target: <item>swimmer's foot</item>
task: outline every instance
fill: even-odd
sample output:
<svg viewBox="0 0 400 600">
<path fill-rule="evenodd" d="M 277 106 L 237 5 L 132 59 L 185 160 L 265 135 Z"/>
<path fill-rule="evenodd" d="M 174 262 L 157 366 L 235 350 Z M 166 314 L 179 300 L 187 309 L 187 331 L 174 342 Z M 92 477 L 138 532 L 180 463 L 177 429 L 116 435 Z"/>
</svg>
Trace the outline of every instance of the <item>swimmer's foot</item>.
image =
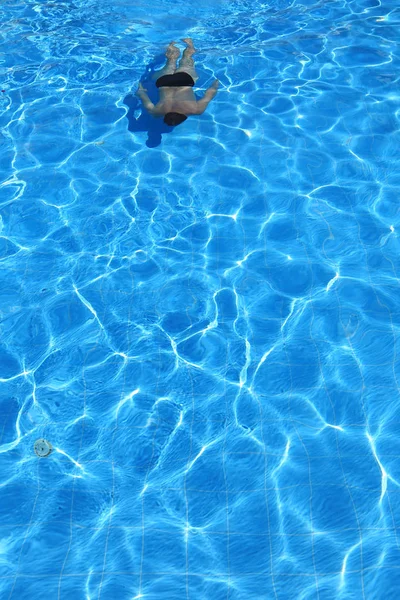
<svg viewBox="0 0 400 600">
<path fill-rule="evenodd" d="M 191 55 L 192 54 L 196 52 L 196 50 L 194 47 L 193 41 L 192 38 L 183 38 L 182 40 L 187 46 L 187 48 L 185 50 L 186 53 Z"/>
<path fill-rule="evenodd" d="M 174 59 L 178 58 L 180 54 L 180 50 L 175 46 L 174 47 L 175 42 L 173 40 L 168 46 L 166 52 L 166 57 L 170 59 Z"/>
</svg>

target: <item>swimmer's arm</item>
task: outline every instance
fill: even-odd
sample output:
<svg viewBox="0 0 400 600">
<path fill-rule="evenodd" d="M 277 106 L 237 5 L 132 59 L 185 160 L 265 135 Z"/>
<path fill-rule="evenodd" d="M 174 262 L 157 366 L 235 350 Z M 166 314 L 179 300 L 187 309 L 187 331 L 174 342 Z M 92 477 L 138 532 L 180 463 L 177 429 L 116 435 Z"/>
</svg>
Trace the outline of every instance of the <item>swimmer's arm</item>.
<svg viewBox="0 0 400 600">
<path fill-rule="evenodd" d="M 207 89 L 205 93 L 203 98 L 197 102 L 198 112 L 199 114 L 203 113 L 206 109 L 209 103 L 215 96 L 217 92 L 219 85 L 219 81 L 215 80 L 211 87 Z"/>
<path fill-rule="evenodd" d="M 156 106 L 155 104 L 153 109 L 148 109 L 150 114 L 156 118 L 163 117 L 166 113 L 168 111 L 164 110 L 162 103 L 158 103 Z"/>
<path fill-rule="evenodd" d="M 141 100 L 144 106 L 151 114 L 155 107 L 155 106 L 151 101 L 141 83 L 139 83 L 139 87 L 136 93 L 136 94 Z"/>
</svg>

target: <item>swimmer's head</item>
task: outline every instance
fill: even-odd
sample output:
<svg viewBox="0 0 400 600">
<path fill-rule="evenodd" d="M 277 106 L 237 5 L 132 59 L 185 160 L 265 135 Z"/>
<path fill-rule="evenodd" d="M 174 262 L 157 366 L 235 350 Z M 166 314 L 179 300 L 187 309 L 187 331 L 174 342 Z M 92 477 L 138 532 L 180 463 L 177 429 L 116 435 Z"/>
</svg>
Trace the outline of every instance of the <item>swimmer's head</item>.
<svg viewBox="0 0 400 600">
<path fill-rule="evenodd" d="M 164 123 L 165 123 L 170 126 L 176 126 L 180 124 L 186 120 L 187 116 L 184 115 L 179 113 L 173 112 L 168 112 L 164 117 Z"/>
</svg>

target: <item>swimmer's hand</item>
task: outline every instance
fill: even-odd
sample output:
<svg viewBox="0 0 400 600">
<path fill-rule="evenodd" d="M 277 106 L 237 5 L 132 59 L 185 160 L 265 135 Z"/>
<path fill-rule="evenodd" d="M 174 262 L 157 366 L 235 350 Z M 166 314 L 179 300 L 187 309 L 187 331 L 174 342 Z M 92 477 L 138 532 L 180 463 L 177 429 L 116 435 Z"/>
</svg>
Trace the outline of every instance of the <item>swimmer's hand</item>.
<svg viewBox="0 0 400 600">
<path fill-rule="evenodd" d="M 220 81 L 216 79 L 206 91 L 203 98 L 202 98 L 198 101 L 197 102 L 197 113 L 195 114 L 201 114 L 204 112 L 208 105 L 210 101 L 214 98 L 217 93 Z"/>
<path fill-rule="evenodd" d="M 143 87 L 141 83 L 139 83 L 139 86 L 135 94 L 137 96 L 140 98 L 145 108 L 146 108 L 152 115 L 155 107 L 154 105 L 147 94 L 147 89 Z"/>
<path fill-rule="evenodd" d="M 143 87 L 141 83 L 139 83 L 139 86 L 135 94 L 136 96 L 140 96 L 142 94 L 147 92 L 147 89 Z"/>
</svg>

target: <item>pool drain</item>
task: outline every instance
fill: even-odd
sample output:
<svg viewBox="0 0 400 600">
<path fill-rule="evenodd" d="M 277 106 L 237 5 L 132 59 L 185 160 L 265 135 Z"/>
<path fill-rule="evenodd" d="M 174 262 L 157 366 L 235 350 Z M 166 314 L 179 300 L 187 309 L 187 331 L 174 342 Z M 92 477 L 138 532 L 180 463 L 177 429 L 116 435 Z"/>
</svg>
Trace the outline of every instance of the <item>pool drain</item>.
<svg viewBox="0 0 400 600">
<path fill-rule="evenodd" d="M 44 439 L 39 439 L 35 442 L 34 446 L 34 450 L 37 456 L 40 457 L 47 457 L 52 451 L 52 446 L 50 442 Z"/>
</svg>

